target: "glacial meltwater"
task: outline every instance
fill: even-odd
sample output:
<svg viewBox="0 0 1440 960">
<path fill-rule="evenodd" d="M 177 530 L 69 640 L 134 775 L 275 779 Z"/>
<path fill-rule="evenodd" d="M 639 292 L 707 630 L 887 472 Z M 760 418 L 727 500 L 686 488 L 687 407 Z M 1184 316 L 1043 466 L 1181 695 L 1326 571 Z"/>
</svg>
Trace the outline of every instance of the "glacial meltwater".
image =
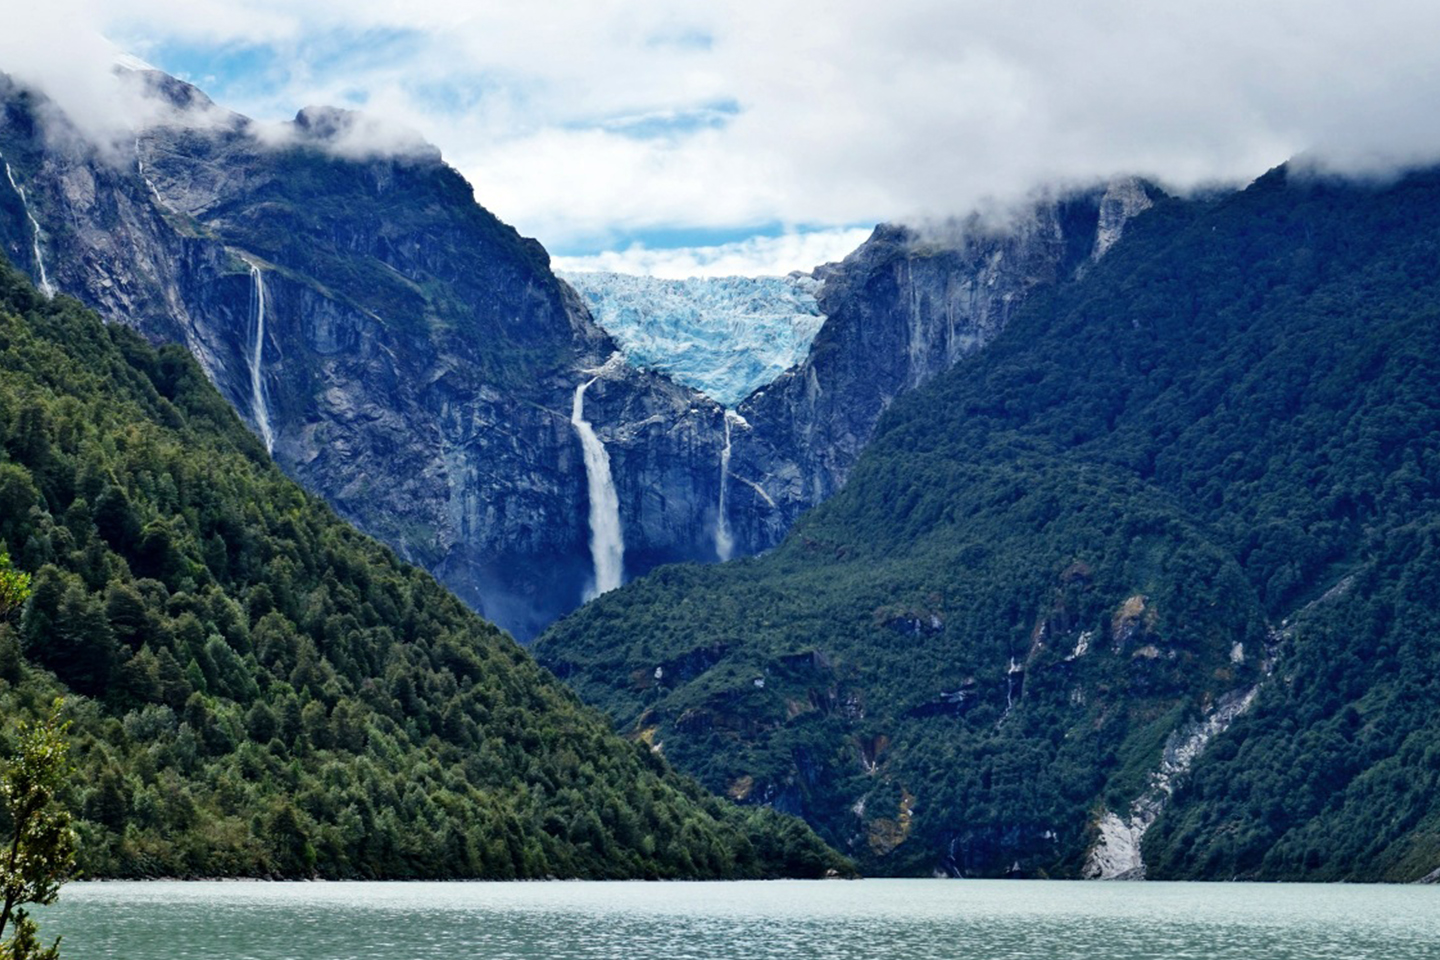
<svg viewBox="0 0 1440 960">
<path fill-rule="evenodd" d="M 56 906 L 35 911 L 47 938 L 64 934 L 63 955 L 80 960 L 467 960 L 474 958 L 612 958 L 616 960 L 725 960 L 729 958 L 864 958 L 957 960 L 1003 958 L 1262 960 L 1407 960 L 1440 957 L 1440 887 L 905 880 L 867 880 L 851 882 L 623 883 L 385 883 L 109 882 L 68 884 Z"/>
</svg>

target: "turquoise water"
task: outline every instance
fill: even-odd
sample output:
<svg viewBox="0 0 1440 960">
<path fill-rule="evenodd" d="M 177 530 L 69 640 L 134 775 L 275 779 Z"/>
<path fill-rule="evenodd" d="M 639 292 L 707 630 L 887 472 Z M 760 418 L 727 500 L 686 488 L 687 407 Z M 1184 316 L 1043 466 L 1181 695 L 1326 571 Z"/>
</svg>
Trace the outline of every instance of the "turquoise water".
<svg viewBox="0 0 1440 960">
<path fill-rule="evenodd" d="M 280 960 L 457 960 L 469 958 L 609 958 L 616 960 L 723 960 L 727 958 L 1085 958 L 1089 960 L 1268 958 L 1287 960 L 1440 958 L 1440 887 L 868 880 L 855 882 L 657 883 L 272 883 L 217 882 L 79 883 L 66 886 L 59 904 L 38 912 L 44 934 L 66 936 L 62 954 L 71 960 Z"/>
</svg>

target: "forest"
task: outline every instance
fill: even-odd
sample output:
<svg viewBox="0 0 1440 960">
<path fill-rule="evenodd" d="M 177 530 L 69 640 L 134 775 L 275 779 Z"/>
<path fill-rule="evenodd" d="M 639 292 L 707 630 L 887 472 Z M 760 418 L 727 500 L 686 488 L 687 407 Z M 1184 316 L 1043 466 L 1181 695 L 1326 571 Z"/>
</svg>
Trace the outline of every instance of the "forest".
<svg viewBox="0 0 1440 960">
<path fill-rule="evenodd" d="M 0 269 L 0 581 L 28 587 L 24 604 L 7 604 L 0 628 L 0 715 L 39 718 L 64 694 L 76 772 L 60 798 L 76 814 L 79 871 L 87 877 L 232 876 L 363 878 L 726 878 L 849 874 L 853 869 L 798 820 L 770 810 L 741 809 L 708 794 L 647 746 L 622 739 L 507 636 L 475 615 L 424 573 L 339 520 L 329 508 L 282 475 L 183 348 L 152 346 L 124 325 L 107 325 L 69 298 L 46 299 L 12 268 Z"/>
</svg>

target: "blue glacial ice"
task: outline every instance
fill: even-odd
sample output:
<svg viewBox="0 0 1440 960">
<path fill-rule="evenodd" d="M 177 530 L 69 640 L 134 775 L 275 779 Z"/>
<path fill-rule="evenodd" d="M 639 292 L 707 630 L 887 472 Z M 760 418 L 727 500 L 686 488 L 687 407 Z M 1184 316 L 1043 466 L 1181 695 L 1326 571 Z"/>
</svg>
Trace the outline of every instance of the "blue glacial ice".
<svg viewBox="0 0 1440 960">
<path fill-rule="evenodd" d="M 820 283 L 809 276 L 697 278 L 675 280 L 611 273 L 566 273 L 560 274 L 583 297 L 598 324 L 613 336 L 628 361 L 637 367 L 659 371 L 733 409 L 745 397 L 803 359 L 825 319 L 813 294 Z"/>
</svg>

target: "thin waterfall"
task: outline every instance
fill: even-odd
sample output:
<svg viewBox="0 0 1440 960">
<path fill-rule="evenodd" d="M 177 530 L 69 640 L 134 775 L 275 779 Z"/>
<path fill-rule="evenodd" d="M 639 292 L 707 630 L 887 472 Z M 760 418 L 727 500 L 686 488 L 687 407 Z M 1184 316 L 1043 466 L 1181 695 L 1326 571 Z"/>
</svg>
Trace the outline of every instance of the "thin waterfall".
<svg viewBox="0 0 1440 960">
<path fill-rule="evenodd" d="M 136 166 L 137 172 L 151 193 L 156 203 L 168 212 L 175 213 L 174 208 L 164 199 L 156 185 L 148 176 L 141 151 L 141 140 L 137 137 L 134 144 L 136 156 Z"/>
<path fill-rule="evenodd" d="M 1007 671 L 1007 705 L 1006 710 L 1007 714 L 1014 704 L 1014 689 L 1015 685 L 1014 680 L 1016 674 L 1023 673 L 1023 668 L 1012 656 Z"/>
<path fill-rule="evenodd" d="M 41 228 L 38 221 L 30 210 L 25 190 L 16 181 L 8 161 L 4 165 L 9 184 L 19 197 L 32 226 L 33 254 L 39 276 L 39 289 L 47 298 L 54 297 L 56 290 L 47 275 L 41 245 Z"/>
<path fill-rule="evenodd" d="M 263 356 L 265 340 L 266 293 L 262 272 L 256 264 L 250 263 L 250 273 L 253 283 L 252 293 L 253 307 L 252 312 L 255 318 L 254 337 L 249 365 L 252 394 L 252 415 L 268 453 L 273 453 L 274 438 L 269 416 L 263 372 Z"/>
<path fill-rule="evenodd" d="M 584 419 L 584 392 L 599 376 L 580 384 L 574 392 L 571 421 L 582 444 L 588 487 L 589 505 L 590 544 L 594 571 L 594 585 L 584 596 L 587 601 L 621 585 L 623 574 L 623 559 L 624 547 L 619 512 L 618 498 L 612 477 L 608 453 L 589 422 Z"/>
<path fill-rule="evenodd" d="M 718 558 L 722 563 L 732 558 L 734 551 L 734 539 L 728 522 L 727 505 L 727 492 L 732 446 L 732 423 L 738 422 L 743 424 L 744 420 L 737 414 L 727 408 L 724 412 L 724 443 L 721 453 L 718 503 L 715 536 L 715 545 Z"/>
</svg>

